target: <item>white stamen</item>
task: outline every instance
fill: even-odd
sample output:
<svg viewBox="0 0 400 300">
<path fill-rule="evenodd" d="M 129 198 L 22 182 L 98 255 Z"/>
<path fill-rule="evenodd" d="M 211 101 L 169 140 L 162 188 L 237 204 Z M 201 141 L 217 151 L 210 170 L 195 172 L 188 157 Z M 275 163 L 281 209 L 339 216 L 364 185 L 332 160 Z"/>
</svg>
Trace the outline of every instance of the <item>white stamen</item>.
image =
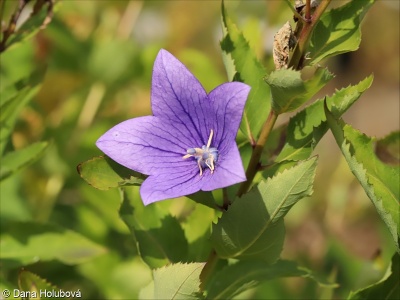
<svg viewBox="0 0 400 300">
<path fill-rule="evenodd" d="M 200 160 L 198 160 L 198 164 L 200 172 L 200 178 L 202 175 L 202 169 L 201 165 Z"/>
<path fill-rule="evenodd" d="M 197 161 L 198 166 L 200 171 L 200 176 L 202 176 L 203 172 L 203 167 L 208 167 L 209 169 L 212 174 L 215 168 L 214 161 L 217 161 L 218 157 L 218 151 L 215 147 L 210 149 L 211 143 L 213 136 L 213 130 L 211 130 L 209 138 L 207 144 L 207 146 L 203 145 L 202 148 L 190 148 L 187 150 L 187 154 L 181 158 L 186 159 L 190 157 L 194 157 Z"/>
<path fill-rule="evenodd" d="M 208 149 L 210 147 L 212 138 L 213 136 L 213 130 L 211 129 L 210 135 L 208 140 L 207 147 Z"/>
</svg>

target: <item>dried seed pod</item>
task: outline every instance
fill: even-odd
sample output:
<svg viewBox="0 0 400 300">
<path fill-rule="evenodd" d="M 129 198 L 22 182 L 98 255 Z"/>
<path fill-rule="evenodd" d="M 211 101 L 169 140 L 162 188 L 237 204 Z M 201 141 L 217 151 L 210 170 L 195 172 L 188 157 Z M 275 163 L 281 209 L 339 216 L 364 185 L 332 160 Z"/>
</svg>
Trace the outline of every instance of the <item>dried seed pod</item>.
<svg viewBox="0 0 400 300">
<path fill-rule="evenodd" d="M 290 23 L 286 22 L 280 30 L 274 35 L 273 50 L 273 58 L 276 69 L 287 68 L 288 64 L 289 57 L 290 51 L 294 43 L 293 38 L 294 38 L 292 29 Z"/>
</svg>

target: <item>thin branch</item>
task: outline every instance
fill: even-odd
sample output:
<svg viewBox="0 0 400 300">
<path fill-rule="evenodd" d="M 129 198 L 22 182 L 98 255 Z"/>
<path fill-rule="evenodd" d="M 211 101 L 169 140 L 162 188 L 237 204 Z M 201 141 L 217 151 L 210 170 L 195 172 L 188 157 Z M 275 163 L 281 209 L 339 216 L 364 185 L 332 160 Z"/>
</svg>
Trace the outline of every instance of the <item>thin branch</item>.
<svg viewBox="0 0 400 300">
<path fill-rule="evenodd" d="M 265 145 L 268 138 L 277 119 L 278 115 L 271 109 L 267 119 L 264 124 L 259 137 L 253 150 L 252 156 L 251 156 L 249 164 L 246 171 L 246 176 L 247 180 L 241 184 L 237 193 L 237 196 L 240 197 L 248 190 L 251 185 L 256 174 L 259 169 L 260 163 L 260 159 Z"/>
<path fill-rule="evenodd" d="M 14 33 L 16 29 L 16 25 L 21 13 L 25 7 L 30 1 L 31 0 L 20 0 L 17 8 L 13 15 L 11 16 L 8 27 L 4 30 L 3 34 L 3 38 L 0 43 L 0 53 L 4 51 L 6 47 L 6 43 L 9 37 Z"/>
</svg>

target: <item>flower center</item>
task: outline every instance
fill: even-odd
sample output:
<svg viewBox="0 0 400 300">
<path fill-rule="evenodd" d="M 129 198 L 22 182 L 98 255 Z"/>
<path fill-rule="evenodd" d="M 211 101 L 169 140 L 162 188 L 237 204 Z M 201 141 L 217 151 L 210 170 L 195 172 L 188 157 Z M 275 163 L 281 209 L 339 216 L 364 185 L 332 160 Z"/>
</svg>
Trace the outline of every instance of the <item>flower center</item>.
<svg viewBox="0 0 400 300">
<path fill-rule="evenodd" d="M 212 174 L 213 172 L 215 167 L 213 162 L 217 162 L 218 158 L 218 152 L 217 148 L 211 147 L 210 148 L 212 138 L 213 136 L 213 130 L 211 130 L 207 145 L 204 145 L 200 148 L 191 148 L 187 149 L 187 154 L 183 156 L 183 159 L 186 159 L 190 157 L 194 157 L 197 161 L 197 163 L 199 167 L 200 172 L 200 176 L 202 176 L 203 171 L 203 167 L 204 168 L 208 167 L 210 170 Z"/>
</svg>

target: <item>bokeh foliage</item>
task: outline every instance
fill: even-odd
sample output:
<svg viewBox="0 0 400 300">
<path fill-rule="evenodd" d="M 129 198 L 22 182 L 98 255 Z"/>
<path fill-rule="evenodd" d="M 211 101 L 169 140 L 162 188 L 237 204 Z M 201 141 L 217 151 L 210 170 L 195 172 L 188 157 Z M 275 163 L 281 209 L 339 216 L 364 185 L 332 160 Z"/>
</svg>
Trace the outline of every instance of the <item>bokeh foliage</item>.
<svg viewBox="0 0 400 300">
<path fill-rule="evenodd" d="M 227 3 L 230 10 L 245 18 L 244 24 L 224 17 L 223 28 L 232 34 L 233 49 L 226 37 L 222 39 L 223 60 L 219 55 L 218 42 L 211 39 L 214 29 L 220 30 L 220 3 L 210 4 L 210 8 L 189 2 L 184 7 L 177 1 L 164 2 L 150 1 L 66 1 L 55 4 L 53 16 L 45 4 L 32 18 L 25 12 L 28 19 L 8 41 L 9 46 L 1 55 L 1 146 L 2 156 L 0 177 L 1 215 L 1 254 L 0 289 L 18 287 L 18 278 L 22 279 L 20 286 L 29 286 L 31 280 L 39 286 L 54 286 L 67 290 L 81 290 L 83 298 L 131 299 L 140 297 L 154 297 L 152 278 L 157 285 L 168 273 L 195 274 L 202 265 L 184 265 L 189 262 L 204 262 L 211 248 L 210 241 L 211 225 L 221 214 L 210 208 L 184 198 L 141 208 L 136 178 L 121 178 L 125 187 L 124 194 L 115 189 L 100 191 L 86 184 L 75 170 L 76 166 L 94 156 L 101 155 L 94 145 L 95 140 L 110 127 L 123 120 L 150 113 L 149 92 L 153 59 L 161 46 L 172 51 L 191 69 L 208 91 L 220 83 L 233 78 L 261 86 L 252 93 L 257 94 L 247 109 L 249 116 L 256 113 L 262 97 L 268 102 L 270 88 L 264 81 L 264 75 L 272 70 L 270 55 L 263 49 L 257 25 L 267 15 L 272 25 L 278 25 L 291 17 L 289 9 L 278 1 L 267 3 Z M 325 171 L 317 170 L 317 182 L 324 185 L 323 192 L 302 203 L 287 216 L 283 258 L 293 259 L 342 285 L 338 286 L 320 284 L 325 280 L 308 281 L 303 278 L 315 276 L 312 272 L 288 261 L 279 261 L 275 267 L 245 261 L 225 268 L 208 286 L 209 295 L 235 296 L 241 293 L 243 298 L 310 298 L 347 297 L 348 293 L 377 282 L 389 265 L 394 248 L 389 234 L 373 208 L 344 168 L 344 161 L 334 169 L 331 182 L 320 180 Z M 294 166 L 296 161 L 308 158 L 328 128 L 324 112 L 324 99 L 321 98 L 277 129 L 266 150 L 270 154 L 282 149 L 279 139 L 289 127 L 289 142 L 262 175 L 267 178 L 276 172 Z M 363 76 L 325 100 L 336 119 L 340 117 L 372 83 L 372 77 Z M 372 231 L 362 233 L 377 243 L 370 251 L 379 251 L 374 257 L 349 249 L 345 240 L 358 234 L 337 225 L 343 218 L 350 229 L 364 228 L 366 222 L 372 224 Z M 371 143 L 370 139 L 360 136 L 348 125 L 332 120 L 328 126 L 335 128 L 346 126 L 347 143 Z M 258 271 L 243 278 L 243 289 L 222 289 L 219 280 L 227 282 L 250 268 Z M 246 149 L 245 136 L 257 136 L 263 118 L 251 118 L 249 131 L 244 123 L 239 140 Z M 7 21 L 18 5 L 15 1 L 4 1 L 2 18 Z M 238 74 L 225 74 L 222 61 L 227 64 L 236 57 Z M 384 150 L 396 147 L 397 138 L 377 140 Z M 255 287 L 254 282 L 277 277 L 298 276 L 295 280 L 273 279 Z M 362 290 L 350 296 L 357 299 L 375 291 Z M 175 246 L 181 251 L 168 253 L 156 250 Z M 396 267 L 385 284 L 396 283 Z M 169 263 L 181 261 L 184 256 L 183 264 L 151 270 Z M 313 246 L 303 247 L 311 231 Z M 265 117 L 270 109 L 265 105 L 259 113 Z M 315 230 L 315 220 L 324 225 L 322 230 Z M 46 28 L 40 29 L 47 17 L 52 19 Z M 214 192 L 215 200 L 221 201 L 221 194 Z M 111 184 L 121 180 L 112 177 Z M 21 266 L 29 271 L 20 273 Z M 265 158 L 267 164 L 274 160 Z M 155 292 L 165 294 L 162 289 Z M 145 31 L 154 26 L 155 30 Z"/>
</svg>

